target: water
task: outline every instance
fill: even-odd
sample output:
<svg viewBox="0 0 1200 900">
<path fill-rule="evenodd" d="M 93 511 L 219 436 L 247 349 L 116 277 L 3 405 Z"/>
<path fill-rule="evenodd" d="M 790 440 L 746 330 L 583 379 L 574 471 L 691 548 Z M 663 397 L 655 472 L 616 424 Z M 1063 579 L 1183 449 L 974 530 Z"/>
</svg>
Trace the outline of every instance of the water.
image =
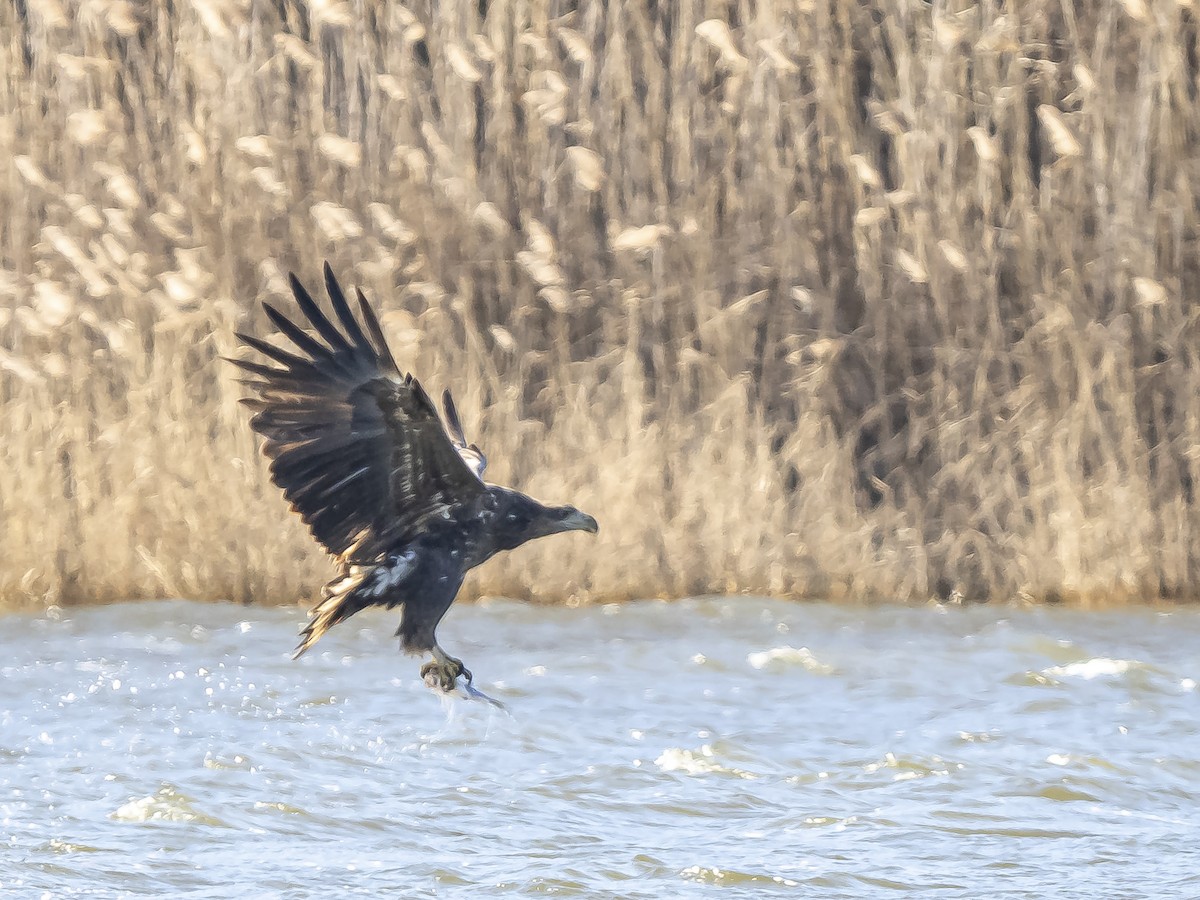
<svg viewBox="0 0 1200 900">
<path fill-rule="evenodd" d="M 0 638 L 0 894 L 6 897 L 136 896 L 208 897 L 760 897 L 790 894 L 819 897 L 1200 897 L 1200 616 L 1196 611 L 874 608 L 730 598 L 575 610 L 504 603 L 452 609 L 442 639 L 511 710 L 511 717 L 478 702 L 442 700 L 419 683 L 418 661 L 397 654 L 391 636 L 394 614 L 363 615 L 336 629 L 304 660 L 289 660 L 300 612 L 171 602 L 64 611 L 60 618 L 7 615 Z"/>
</svg>

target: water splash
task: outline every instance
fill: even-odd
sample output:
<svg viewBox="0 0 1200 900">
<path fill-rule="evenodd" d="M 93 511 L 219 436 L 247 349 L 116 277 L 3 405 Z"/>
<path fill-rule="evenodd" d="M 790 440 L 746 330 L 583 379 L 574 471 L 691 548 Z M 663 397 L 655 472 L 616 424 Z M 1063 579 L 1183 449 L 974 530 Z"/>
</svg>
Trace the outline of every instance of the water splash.
<svg viewBox="0 0 1200 900">
<path fill-rule="evenodd" d="M 1121 676 L 1135 669 L 1142 668 L 1143 664 L 1135 660 L 1115 659 L 1103 657 L 1098 657 L 1086 661 L 1051 667 L 1043 670 L 1043 674 L 1052 676 L 1081 678 L 1087 680 L 1091 680 L 1101 677 L 1112 677 Z"/>
<path fill-rule="evenodd" d="M 796 648 L 789 646 L 782 646 L 763 651 L 749 653 L 747 662 L 755 669 L 762 670 L 770 668 L 780 670 L 793 667 L 799 667 L 813 674 L 830 675 L 835 672 L 834 667 L 819 661 L 807 647 Z"/>
<path fill-rule="evenodd" d="M 180 792 L 174 786 L 165 784 L 154 794 L 131 800 L 110 814 L 109 818 L 121 822 L 140 823 L 156 821 L 198 824 L 216 827 L 228 827 L 226 823 L 217 818 L 196 809 L 193 800 Z"/>
</svg>

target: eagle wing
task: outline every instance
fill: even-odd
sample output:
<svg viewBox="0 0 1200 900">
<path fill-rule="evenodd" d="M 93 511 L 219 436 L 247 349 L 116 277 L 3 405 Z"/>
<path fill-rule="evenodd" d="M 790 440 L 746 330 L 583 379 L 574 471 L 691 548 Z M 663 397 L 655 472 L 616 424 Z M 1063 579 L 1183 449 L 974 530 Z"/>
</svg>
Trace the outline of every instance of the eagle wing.
<svg viewBox="0 0 1200 900">
<path fill-rule="evenodd" d="M 278 365 L 229 359 L 254 377 L 244 381 L 258 396 L 241 401 L 255 412 L 250 424 L 264 439 L 271 477 L 316 538 L 331 553 L 349 563 L 366 563 L 423 532 L 428 525 L 487 490 L 461 441 L 461 428 L 451 402 L 447 407 L 450 435 L 425 389 L 409 374 L 401 374 L 385 341 L 379 322 L 360 290 L 356 293 L 363 321 L 358 321 L 326 262 L 324 270 L 326 287 L 341 330 L 328 319 L 293 274 L 290 278 L 295 299 L 320 341 L 265 302 L 266 315 L 297 349 L 285 350 L 243 333 L 239 339 Z"/>
<path fill-rule="evenodd" d="M 447 430 L 455 448 L 464 462 L 475 474 L 481 481 L 487 464 L 487 459 L 480 448 L 475 444 L 467 442 L 453 399 L 449 390 L 444 390 L 443 395 L 443 407 Z"/>
</svg>

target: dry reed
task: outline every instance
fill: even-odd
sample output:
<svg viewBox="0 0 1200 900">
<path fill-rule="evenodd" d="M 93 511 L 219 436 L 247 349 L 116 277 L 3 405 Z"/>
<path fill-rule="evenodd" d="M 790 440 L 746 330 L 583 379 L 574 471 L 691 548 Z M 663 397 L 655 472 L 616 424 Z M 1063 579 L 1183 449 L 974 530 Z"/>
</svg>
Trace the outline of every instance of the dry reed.
<svg viewBox="0 0 1200 900">
<path fill-rule="evenodd" d="M 227 366 L 234 329 L 266 330 L 256 300 L 282 298 L 288 268 L 314 282 L 323 258 L 377 301 L 397 355 L 433 388 L 453 386 L 473 435 L 491 454 L 491 477 L 595 513 L 601 536 L 546 541 L 484 567 L 469 592 L 578 600 L 738 591 L 797 596 L 1137 599 L 1196 595 L 1200 547 L 1195 486 L 1200 408 L 1197 399 L 1197 181 L 1200 177 L 1197 18 L 1189 3 L 934 2 L 445 0 L 441 2 L 22 0 L 0 6 L 0 409 L 6 452 L 0 472 L 0 596 L 15 604 L 169 595 L 273 601 L 308 597 L 330 569 L 267 480 Z"/>
</svg>

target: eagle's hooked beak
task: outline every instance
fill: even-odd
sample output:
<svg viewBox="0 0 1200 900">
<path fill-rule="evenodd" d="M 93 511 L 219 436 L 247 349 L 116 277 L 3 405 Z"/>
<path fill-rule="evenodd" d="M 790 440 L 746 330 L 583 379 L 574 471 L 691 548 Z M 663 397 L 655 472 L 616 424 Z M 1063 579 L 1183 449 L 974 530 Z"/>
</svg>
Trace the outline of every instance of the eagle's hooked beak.
<svg viewBox="0 0 1200 900">
<path fill-rule="evenodd" d="M 575 530 L 581 530 L 594 534 L 598 533 L 598 524 L 595 518 L 574 508 L 568 508 L 561 522 L 562 530 L 566 531 Z"/>
</svg>

